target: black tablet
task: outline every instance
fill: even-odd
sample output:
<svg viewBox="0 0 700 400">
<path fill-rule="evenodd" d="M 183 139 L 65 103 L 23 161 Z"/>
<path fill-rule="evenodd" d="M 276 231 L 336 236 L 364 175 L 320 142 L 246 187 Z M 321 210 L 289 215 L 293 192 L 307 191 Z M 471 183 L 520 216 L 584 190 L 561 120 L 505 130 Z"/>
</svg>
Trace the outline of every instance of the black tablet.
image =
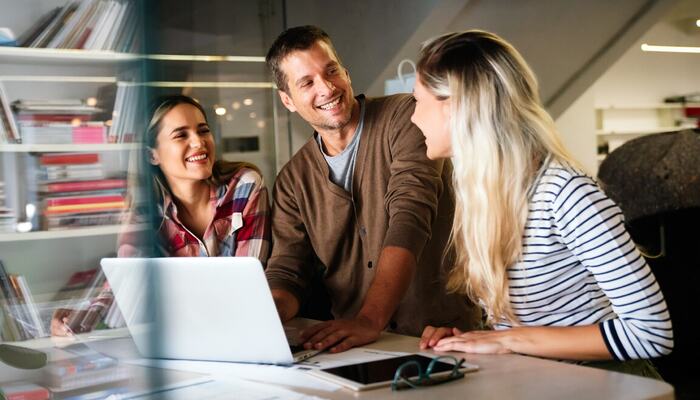
<svg viewBox="0 0 700 400">
<path fill-rule="evenodd" d="M 433 358 L 418 354 L 411 354 L 409 355 L 331 368 L 311 371 L 310 374 L 341 385 L 356 391 L 365 390 L 390 385 L 393 381 L 396 370 L 405 363 L 411 361 L 415 361 L 419 363 L 422 371 L 426 371 Z M 433 376 L 450 374 L 454 368 L 453 364 L 441 360 L 434 365 L 432 374 Z M 477 370 L 478 366 L 471 364 L 463 363 L 460 372 L 469 372 Z M 407 376 L 417 376 L 418 373 L 415 368 L 406 368 Z"/>
</svg>

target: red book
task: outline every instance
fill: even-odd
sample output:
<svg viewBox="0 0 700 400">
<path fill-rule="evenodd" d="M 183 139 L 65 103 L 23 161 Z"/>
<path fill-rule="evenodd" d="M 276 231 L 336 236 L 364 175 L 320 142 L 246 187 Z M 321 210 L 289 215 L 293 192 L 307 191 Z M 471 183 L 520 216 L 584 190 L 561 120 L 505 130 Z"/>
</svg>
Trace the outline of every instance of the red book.
<svg viewBox="0 0 700 400">
<path fill-rule="evenodd" d="M 35 384 L 27 382 L 14 382 L 0 385 L 0 391 L 4 396 L 3 398 L 7 400 L 46 400 L 50 398 L 50 392 L 45 388 Z"/>
<path fill-rule="evenodd" d="M 43 192 L 54 193 L 99 190 L 118 189 L 127 187 L 127 179 L 102 179 L 100 180 L 91 180 L 67 182 L 58 182 L 46 184 L 42 189 Z"/>
<path fill-rule="evenodd" d="M 44 215 L 48 216 L 52 215 L 69 214 L 90 213 L 94 213 L 112 211 L 119 211 L 126 208 L 126 201 L 117 201 L 115 202 L 93 203 L 84 204 L 64 205 L 46 207 L 44 211 Z"/>
<path fill-rule="evenodd" d="M 685 107 L 685 116 L 688 117 L 700 117 L 700 107 Z"/>
<path fill-rule="evenodd" d="M 106 143 L 106 130 L 105 126 L 79 126 L 73 128 L 72 133 L 72 142 L 76 144 L 85 144 Z"/>
<path fill-rule="evenodd" d="M 70 205 L 91 204 L 98 203 L 108 203 L 121 202 L 125 201 L 124 196 L 120 195 L 95 195 L 91 196 L 65 197 L 49 198 L 45 200 L 47 207 L 63 206 Z"/>
<path fill-rule="evenodd" d="M 45 154 L 41 156 L 39 160 L 41 165 L 55 165 L 78 164 L 91 164 L 99 162 L 99 154 L 95 153 L 56 153 L 54 154 Z"/>
<path fill-rule="evenodd" d="M 90 35 L 93 29 L 89 27 L 85 29 L 85 30 L 76 44 L 74 48 L 77 49 L 83 49 L 85 43 Z"/>
</svg>

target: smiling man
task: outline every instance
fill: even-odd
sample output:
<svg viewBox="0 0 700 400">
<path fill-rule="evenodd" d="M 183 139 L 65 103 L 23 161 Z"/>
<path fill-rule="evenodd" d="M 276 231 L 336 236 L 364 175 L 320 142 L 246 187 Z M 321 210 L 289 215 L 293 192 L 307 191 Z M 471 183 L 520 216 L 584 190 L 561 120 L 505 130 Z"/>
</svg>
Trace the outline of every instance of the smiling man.
<svg viewBox="0 0 700 400">
<path fill-rule="evenodd" d="M 273 249 L 266 272 L 278 310 L 283 321 L 294 318 L 307 297 L 317 266 L 321 265 L 324 285 L 330 297 L 333 320 L 318 324 L 301 333 L 305 346 L 337 352 L 374 341 L 383 329 L 419 336 L 424 326 L 449 323 L 467 330 L 474 328 L 480 317 L 480 311 L 461 296 L 445 294 L 445 278 L 453 260 L 450 252 L 445 253 L 454 211 L 454 204 L 449 184 L 451 164 L 427 160 L 423 135 L 410 120 L 414 105 L 411 95 L 403 95 L 375 98 L 354 95 L 349 74 L 343 66 L 327 34 L 317 27 L 303 26 L 289 29 L 279 36 L 267 53 L 267 63 L 274 76 L 282 102 L 290 111 L 297 113 L 314 128 L 313 137 L 295 154 L 276 179 L 273 195 Z"/>
</svg>

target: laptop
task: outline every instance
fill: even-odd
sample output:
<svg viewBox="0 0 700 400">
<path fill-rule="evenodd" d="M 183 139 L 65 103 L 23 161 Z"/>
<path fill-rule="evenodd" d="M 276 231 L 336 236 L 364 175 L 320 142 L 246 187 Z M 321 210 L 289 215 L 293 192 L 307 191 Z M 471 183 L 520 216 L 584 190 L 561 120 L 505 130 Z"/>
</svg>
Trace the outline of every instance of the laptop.
<svg viewBox="0 0 700 400">
<path fill-rule="evenodd" d="M 256 363 L 287 365 L 304 360 L 319 352 L 315 350 L 304 350 L 298 344 L 289 342 L 275 306 L 260 261 L 252 257 L 173 257 L 169 258 L 102 258 L 101 265 L 135 344 L 142 356 L 152 358 Z"/>
</svg>

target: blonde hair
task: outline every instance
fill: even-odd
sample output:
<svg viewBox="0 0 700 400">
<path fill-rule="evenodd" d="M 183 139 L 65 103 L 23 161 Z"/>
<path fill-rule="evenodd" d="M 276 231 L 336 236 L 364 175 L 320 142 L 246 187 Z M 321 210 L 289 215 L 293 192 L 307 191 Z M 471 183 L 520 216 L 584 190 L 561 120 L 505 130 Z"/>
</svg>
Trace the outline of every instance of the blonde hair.
<svg viewBox="0 0 700 400">
<path fill-rule="evenodd" d="M 456 263 L 449 275 L 448 290 L 466 294 L 474 301 L 481 301 L 486 307 L 492 320 L 506 319 L 518 324 L 510 306 L 507 268 L 519 260 L 522 252 L 522 237 L 528 213 L 529 192 L 534 185 L 538 173 L 547 158 L 576 165 L 560 140 L 553 121 L 541 105 L 535 76 L 521 56 L 509 43 L 494 34 L 477 30 L 446 34 L 424 43 L 417 67 L 419 78 L 426 88 L 439 99 L 450 100 L 450 126 L 454 163 L 453 182 L 456 199 L 455 217 L 450 240 L 456 251 Z"/>
</svg>

